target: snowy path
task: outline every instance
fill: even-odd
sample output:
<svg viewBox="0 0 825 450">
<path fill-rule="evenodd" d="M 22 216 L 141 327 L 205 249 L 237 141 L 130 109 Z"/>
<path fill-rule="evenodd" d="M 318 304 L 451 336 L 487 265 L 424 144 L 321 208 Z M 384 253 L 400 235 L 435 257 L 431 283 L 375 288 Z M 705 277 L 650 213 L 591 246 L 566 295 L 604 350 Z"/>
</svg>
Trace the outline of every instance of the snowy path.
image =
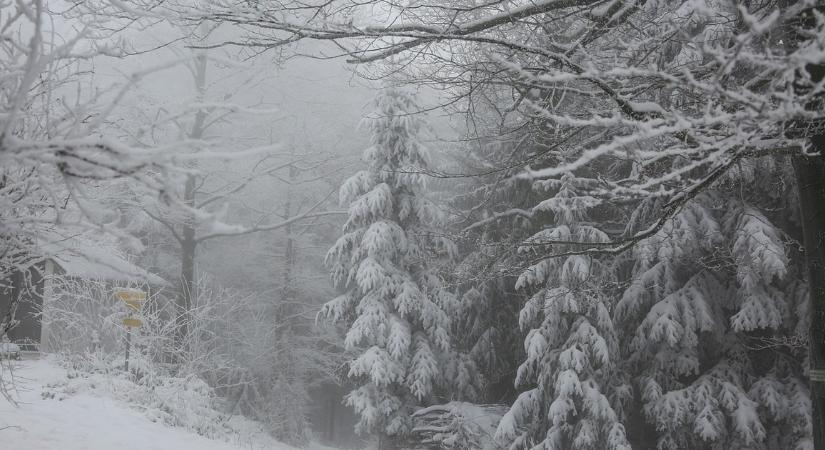
<svg viewBox="0 0 825 450">
<path fill-rule="evenodd" d="M 149 421 L 142 413 L 116 400 L 87 393 L 78 393 L 62 400 L 42 398 L 43 387 L 66 377 L 65 371 L 51 362 L 44 360 L 21 361 L 15 373 L 18 398 L 21 403 L 17 408 L 0 397 L 0 440 L 2 448 L 34 450 L 253 450 L 261 449 L 278 450 L 291 450 L 295 448 L 273 441 L 263 444 L 234 444 L 209 439 L 180 429 Z"/>
</svg>

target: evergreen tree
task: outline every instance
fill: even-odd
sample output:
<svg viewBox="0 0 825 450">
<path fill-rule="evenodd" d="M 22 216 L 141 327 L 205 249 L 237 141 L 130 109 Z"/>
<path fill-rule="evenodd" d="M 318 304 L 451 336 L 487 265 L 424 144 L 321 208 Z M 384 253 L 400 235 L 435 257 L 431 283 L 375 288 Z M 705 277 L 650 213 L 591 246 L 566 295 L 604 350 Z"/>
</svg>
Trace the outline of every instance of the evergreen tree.
<svg viewBox="0 0 825 450">
<path fill-rule="evenodd" d="M 469 135 L 472 145 L 463 152 L 459 171 L 470 173 L 483 173 L 492 166 L 512 164 L 513 169 L 480 176 L 455 179 L 453 189 L 456 193 L 451 202 L 459 218 L 452 226 L 462 236 L 460 250 L 462 259 L 456 271 L 462 290 L 460 310 L 452 324 L 454 336 L 453 343 L 457 350 L 469 358 L 468 366 L 474 371 L 473 380 L 477 395 L 469 398 L 481 403 L 509 404 L 518 396 L 512 380 L 524 355 L 522 347 L 523 337 L 518 325 L 519 312 L 528 295 L 514 289 L 519 273 L 516 269 L 520 257 L 516 250 L 520 242 L 529 237 L 539 226 L 528 217 L 530 208 L 540 197 L 532 191 L 530 182 L 513 177 L 521 170 L 521 164 L 513 164 L 513 160 L 533 153 L 529 146 L 515 144 L 525 138 L 524 132 L 511 132 L 496 125 L 487 133 L 498 135 L 492 143 Z"/>
<path fill-rule="evenodd" d="M 444 214 L 424 196 L 425 180 L 421 172 L 427 168 L 427 154 L 417 138 L 422 124 L 411 96 L 397 91 L 382 91 L 375 100 L 376 109 L 364 122 L 372 134 L 371 145 L 363 154 L 368 168 L 347 179 L 340 189 L 341 203 L 349 205 L 349 215 L 342 235 L 328 253 L 327 260 L 331 266 L 333 282 L 345 293 L 324 306 L 323 313 L 334 320 L 344 322 L 348 329 L 345 340 L 346 348 L 358 355 L 349 362 L 349 376 L 358 387 L 347 396 L 346 401 L 361 416 L 356 428 L 360 432 L 373 432 L 398 439 L 410 432 L 410 415 L 417 406 L 433 401 L 437 388 L 443 381 L 442 367 L 450 348 L 448 315 L 455 309 L 456 299 L 445 287 L 436 269 L 438 258 L 455 256 L 455 248 L 452 242 L 433 232 L 434 227 L 444 223 Z"/>
<path fill-rule="evenodd" d="M 453 342 L 457 347 L 457 353 L 462 360 L 468 381 L 465 385 L 470 389 L 459 390 L 468 399 L 483 404 L 495 403 L 500 404 L 508 404 L 514 400 L 516 394 L 513 384 L 513 378 L 523 355 L 517 319 L 519 309 L 523 296 L 513 292 L 510 277 L 501 277 L 487 280 L 468 287 L 461 297 L 459 312 L 453 321 Z M 461 387 L 462 377 L 454 377 Z"/>
<path fill-rule="evenodd" d="M 803 335 L 807 326 L 804 284 L 799 269 L 790 262 L 786 234 L 766 212 L 787 203 L 787 188 L 783 183 L 765 184 L 764 180 L 783 180 L 790 167 L 765 160 L 755 167 L 745 163 L 731 175 L 727 183 L 696 198 L 658 233 L 635 248 L 631 281 L 616 308 L 614 321 L 622 326 L 627 374 L 631 374 L 641 403 L 633 408 L 641 411 L 646 425 L 635 423 L 633 432 L 642 448 L 654 445 L 659 449 L 812 449 L 809 391 L 802 372 L 806 362 L 804 345 L 794 345 L 794 336 Z M 656 202 L 646 202 L 634 213 L 634 222 L 657 207 Z M 655 442 L 645 442 L 644 435 L 656 435 Z M 751 186 L 748 195 L 741 190 L 742 186 Z"/>
<path fill-rule="evenodd" d="M 535 206 L 535 213 L 552 213 L 555 219 L 553 225 L 538 232 L 520 247 L 525 256 L 538 258 L 519 278 L 516 288 L 538 288 L 521 311 L 520 322 L 522 329 L 529 330 L 524 342 L 526 359 L 519 368 L 515 383 L 531 387 L 520 395 L 499 425 L 497 436 L 499 440 L 511 443 L 511 448 L 536 448 L 566 450 L 605 449 L 625 450 L 629 448 L 620 418 L 608 398 L 612 388 L 610 384 L 616 363 L 617 341 L 609 311 L 611 270 L 602 260 L 588 256 L 574 255 L 559 258 L 549 257 L 540 242 L 549 240 L 575 242 L 605 242 L 609 237 L 598 228 L 584 223 L 588 210 L 600 204 L 595 198 L 577 193 L 574 176 L 567 174 L 558 182 L 546 183 L 542 186 L 553 190 L 556 194 Z"/>
</svg>

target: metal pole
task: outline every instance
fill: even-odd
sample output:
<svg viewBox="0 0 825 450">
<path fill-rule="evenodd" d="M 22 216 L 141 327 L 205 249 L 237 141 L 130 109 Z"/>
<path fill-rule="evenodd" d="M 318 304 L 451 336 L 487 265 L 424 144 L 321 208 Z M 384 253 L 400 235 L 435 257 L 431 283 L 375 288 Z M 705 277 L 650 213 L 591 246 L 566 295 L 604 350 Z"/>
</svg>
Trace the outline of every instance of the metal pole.
<svg viewBox="0 0 825 450">
<path fill-rule="evenodd" d="M 125 363 L 125 371 L 128 372 L 129 370 L 129 361 L 131 333 L 131 327 L 128 326 L 126 327 L 127 331 L 126 342 Z"/>
</svg>

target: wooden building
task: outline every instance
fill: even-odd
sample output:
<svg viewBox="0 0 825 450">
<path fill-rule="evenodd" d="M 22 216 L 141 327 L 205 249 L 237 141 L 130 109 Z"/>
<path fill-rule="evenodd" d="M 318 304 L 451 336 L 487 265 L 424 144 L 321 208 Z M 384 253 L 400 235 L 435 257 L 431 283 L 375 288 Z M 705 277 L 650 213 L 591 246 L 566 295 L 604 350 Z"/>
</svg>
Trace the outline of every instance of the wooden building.
<svg viewBox="0 0 825 450">
<path fill-rule="evenodd" d="M 16 307 L 14 318 L 17 323 L 8 333 L 9 340 L 18 344 L 25 350 L 49 351 L 48 347 L 40 344 L 49 342 L 49 327 L 44 325 L 43 316 L 48 313 L 48 308 L 44 308 L 54 296 L 64 295 L 60 288 L 61 282 L 67 279 L 103 281 L 112 285 L 151 286 L 167 286 L 167 282 L 158 276 L 147 271 L 128 261 L 126 257 L 112 246 L 105 246 L 86 237 L 73 236 L 69 238 L 55 238 L 36 246 L 44 257 L 24 271 L 18 271 L 6 280 L 0 280 L 0 315 L 4 316 L 16 300 Z"/>
</svg>

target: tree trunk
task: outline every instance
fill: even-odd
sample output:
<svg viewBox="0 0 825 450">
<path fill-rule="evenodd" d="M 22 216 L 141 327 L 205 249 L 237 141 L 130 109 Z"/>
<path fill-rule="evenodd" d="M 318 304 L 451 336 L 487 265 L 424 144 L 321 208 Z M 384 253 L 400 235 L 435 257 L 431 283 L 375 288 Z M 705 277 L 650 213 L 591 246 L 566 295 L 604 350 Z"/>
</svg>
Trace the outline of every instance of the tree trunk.
<svg viewBox="0 0 825 450">
<path fill-rule="evenodd" d="M 180 280 L 181 284 L 178 308 L 177 325 L 179 343 L 182 347 L 186 342 L 189 332 L 188 327 L 189 315 L 193 302 L 197 295 L 196 288 L 197 288 L 195 262 L 197 248 L 196 227 L 195 217 L 188 210 L 182 225 L 181 242 L 181 271 Z M 197 102 L 204 103 L 206 87 L 207 60 L 205 54 L 196 56 L 193 71 Z M 195 116 L 193 125 L 189 133 L 189 138 L 195 140 L 202 139 L 205 131 L 205 122 L 208 112 L 200 108 Z M 195 175 L 188 175 L 186 181 L 183 194 L 183 203 L 189 208 L 193 209 L 197 206 L 195 200 L 196 192 L 196 179 Z"/>
<path fill-rule="evenodd" d="M 295 246 L 293 228 L 293 223 L 288 223 L 285 228 L 286 243 L 284 250 L 283 294 L 280 312 L 282 318 L 291 316 L 295 312 L 294 303 L 296 301 L 294 275 L 295 267 Z M 287 220 L 292 214 L 292 197 L 293 193 L 291 187 L 287 187 L 287 198 L 284 207 L 284 216 Z M 289 166 L 289 176 L 290 182 L 294 182 L 297 178 L 298 173 L 294 166 Z M 286 321 L 287 332 L 291 331 L 290 320 Z"/>
<path fill-rule="evenodd" d="M 188 328 L 189 312 L 191 311 L 193 300 L 197 294 L 196 290 L 195 269 L 195 260 L 197 247 L 197 243 L 195 239 L 195 230 L 194 225 L 187 220 L 183 225 L 181 245 L 181 271 L 180 280 L 181 284 L 179 302 L 178 306 L 179 310 L 177 318 L 177 326 L 181 345 L 185 343 L 189 332 Z M 187 192 L 191 184 L 194 188 L 194 177 L 190 176 L 187 180 Z"/>
<path fill-rule="evenodd" d="M 803 223 L 803 242 L 808 272 L 810 303 L 811 310 L 809 335 L 810 343 L 810 371 L 825 371 L 825 158 L 818 156 L 809 157 L 799 156 L 794 163 L 799 192 L 799 200 Z M 811 380 L 813 435 L 815 449 L 825 449 L 825 383 Z M 818 148 L 825 149 L 825 137 L 819 136 Z"/>
<path fill-rule="evenodd" d="M 794 161 L 794 168 L 798 186 L 799 202 L 803 227 L 803 244 L 808 272 L 810 311 L 809 346 L 810 384 L 812 407 L 812 420 L 814 449 L 825 450 L 825 367 L 825 136 L 822 124 L 814 124 L 793 124 L 799 130 L 813 130 L 810 140 L 812 156 L 798 155 Z M 808 38 L 801 32 L 814 29 L 816 25 L 813 7 L 805 10 L 788 25 L 788 45 L 792 48 L 798 48 L 799 44 Z M 819 83 L 825 76 L 825 60 L 814 63 L 807 64 L 805 68 L 812 83 Z M 794 88 L 797 94 L 805 94 L 810 85 L 805 83 L 804 74 L 798 73 Z M 821 97 L 813 99 L 806 107 L 809 111 L 823 111 L 823 102 Z M 825 12 L 825 7 L 818 6 L 819 12 Z"/>
</svg>

